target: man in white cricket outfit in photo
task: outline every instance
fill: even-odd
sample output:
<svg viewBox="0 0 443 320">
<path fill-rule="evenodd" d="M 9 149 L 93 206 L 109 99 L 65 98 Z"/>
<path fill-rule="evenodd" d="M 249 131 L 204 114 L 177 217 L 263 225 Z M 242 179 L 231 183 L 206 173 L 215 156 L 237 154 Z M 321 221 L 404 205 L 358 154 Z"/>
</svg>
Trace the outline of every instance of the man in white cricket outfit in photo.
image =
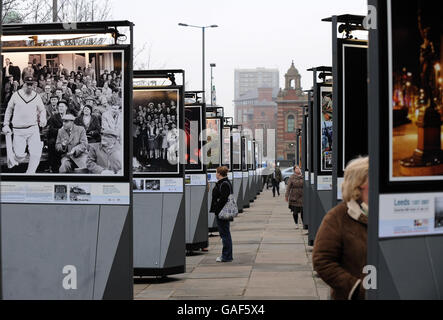
<svg viewBox="0 0 443 320">
<path fill-rule="evenodd" d="M 25 151 L 27 146 L 29 151 L 29 162 L 26 174 L 35 174 L 39 165 L 42 153 L 43 143 L 40 138 L 40 134 L 39 127 L 45 127 L 47 122 L 46 115 L 46 109 L 40 96 L 36 92 L 31 89 L 34 81 L 32 77 L 26 77 L 24 87 L 13 94 L 9 102 L 5 113 L 3 131 L 6 135 L 7 139 L 8 167 L 11 168 L 25 161 L 27 155 Z M 14 135 L 11 148 L 11 135 Z M 10 126 L 12 122 L 12 131 Z"/>
</svg>

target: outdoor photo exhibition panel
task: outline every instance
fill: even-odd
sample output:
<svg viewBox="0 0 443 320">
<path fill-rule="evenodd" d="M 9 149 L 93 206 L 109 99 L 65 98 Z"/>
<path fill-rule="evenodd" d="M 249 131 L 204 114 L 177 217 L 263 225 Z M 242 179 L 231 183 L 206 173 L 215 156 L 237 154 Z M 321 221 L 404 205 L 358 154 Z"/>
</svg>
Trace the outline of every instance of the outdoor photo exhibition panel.
<svg viewBox="0 0 443 320">
<path fill-rule="evenodd" d="M 332 176 L 333 156 L 332 158 L 333 150 L 333 138 L 332 134 L 333 126 L 333 109 L 332 90 L 332 86 L 328 85 L 318 85 L 317 98 L 318 105 L 316 105 L 317 110 L 317 131 L 316 135 L 317 137 L 318 155 L 319 155 L 317 163 L 317 191 L 328 191 L 332 189 Z"/>
<path fill-rule="evenodd" d="M 308 205 L 304 209 L 304 215 L 305 219 L 307 219 L 309 227 L 308 239 L 309 245 L 313 245 L 315 238 L 316 233 L 314 231 L 314 220 L 316 212 L 317 201 L 315 195 L 316 195 L 315 182 L 314 157 L 314 91 L 310 91 L 312 92 L 308 92 L 309 96 L 308 103 L 308 111 L 306 139 L 307 139 L 307 158 L 308 170 L 307 175 L 305 172 L 305 179 L 307 179 L 308 190 L 309 190 L 307 194 L 308 198 Z M 314 81 L 316 81 L 316 72 L 314 72 Z"/>
<path fill-rule="evenodd" d="M 260 144 L 257 140 L 255 143 L 255 166 L 254 171 L 255 175 L 256 193 L 257 195 L 260 194 L 261 190 L 260 186 L 261 180 L 260 171 L 259 166 L 260 168 L 259 161 Z"/>
<path fill-rule="evenodd" d="M 312 134 L 313 145 L 313 149 L 312 153 L 313 157 L 313 172 L 311 172 L 311 183 L 313 183 L 310 213 L 309 216 L 310 223 L 309 228 L 309 242 L 313 244 L 318 230 L 325 215 L 332 207 L 332 126 L 333 122 L 332 87 L 328 82 L 324 75 L 329 75 L 332 70 L 332 67 L 319 67 L 314 70 L 314 90 Z M 323 79 L 321 83 L 317 82 L 318 78 Z"/>
<path fill-rule="evenodd" d="M 310 100 L 310 93 L 308 93 L 308 107 L 309 108 L 305 109 L 305 114 L 303 117 L 302 140 L 302 165 L 301 169 L 304 174 L 304 185 L 303 183 L 304 191 L 303 195 L 304 211 L 304 219 L 303 223 L 304 225 L 304 229 L 307 230 L 309 225 L 309 209 L 310 203 L 309 205 L 310 195 L 310 181 L 309 177 L 310 175 L 309 171 L 308 158 L 309 158 L 307 149 L 308 145 L 308 126 L 309 116 L 306 112 L 309 110 Z"/>
<path fill-rule="evenodd" d="M 335 76 L 336 82 L 334 83 L 337 93 L 334 98 L 337 106 L 334 110 L 334 131 L 333 144 L 335 149 L 333 154 L 334 158 L 334 179 L 333 183 L 337 190 L 333 195 L 335 202 L 342 199 L 341 188 L 343 180 L 345 167 L 349 162 L 359 156 L 366 156 L 368 153 L 368 96 L 367 73 L 367 50 L 368 46 L 366 41 L 361 41 L 345 39 L 337 39 L 337 57 L 334 59 L 338 65 L 333 68 L 336 72 Z"/>
<path fill-rule="evenodd" d="M 242 167 L 243 183 L 242 181 L 243 189 L 243 208 L 248 208 L 250 207 L 249 198 L 249 178 L 247 158 L 247 139 L 246 137 L 242 135 L 241 140 L 241 155 Z"/>
<path fill-rule="evenodd" d="M 223 108 L 215 107 L 206 107 L 206 143 L 203 149 L 204 150 L 207 163 L 208 179 L 209 184 L 208 199 L 208 212 L 210 208 L 212 200 L 212 192 L 217 182 L 216 173 L 216 169 L 222 165 L 223 147 L 223 125 L 224 121 Z M 209 213 L 208 220 L 208 231 L 213 232 L 218 230 L 214 213 Z"/>
<path fill-rule="evenodd" d="M 233 126 L 232 133 L 232 167 L 234 183 L 234 195 L 235 193 L 239 213 L 243 213 L 243 182 L 242 163 L 241 159 L 242 155 L 241 138 L 241 127 Z"/>
<path fill-rule="evenodd" d="M 255 194 L 253 181 L 254 181 L 253 160 L 253 143 L 252 138 L 248 138 L 247 143 L 247 151 L 246 155 L 247 159 L 248 177 L 248 194 L 249 202 L 253 202 L 254 200 Z"/>
<path fill-rule="evenodd" d="M 8 63 L 7 82 L 2 84 L 1 111 L 2 134 L 0 138 L 1 202 L 0 217 L 1 221 L 2 289 L 3 298 L 8 300 L 25 299 L 76 300 L 133 299 L 132 230 L 131 151 L 133 143 L 130 139 L 132 115 L 130 111 L 132 96 L 132 22 L 122 21 L 112 23 L 115 28 L 130 28 L 126 44 L 78 46 L 64 46 L 49 42 L 45 45 L 2 48 L 3 61 Z M 41 35 L 88 33 L 95 34 L 108 32 L 108 22 L 94 23 L 77 23 L 77 29 L 67 30 L 60 23 L 32 25 L 8 25 L 2 36 L 3 45 L 8 42 L 8 37 L 20 34 L 32 35 L 38 29 Z"/>
<path fill-rule="evenodd" d="M 371 175 L 369 206 L 375 210 L 369 217 L 369 242 L 368 263 L 377 267 L 378 277 L 378 289 L 369 291 L 368 296 L 372 299 L 443 299 L 443 277 L 439 271 L 443 268 L 441 249 L 443 245 L 443 205 L 442 96 L 442 78 L 441 74 L 443 25 L 440 16 L 435 14 L 440 8 L 438 3 L 420 0 L 409 1 L 407 6 L 399 0 L 384 1 L 369 1 L 377 10 L 377 27 L 370 30 L 369 47 L 370 84 L 369 99 L 370 114 L 369 123 Z"/>
<path fill-rule="evenodd" d="M 67 74 L 90 65 L 97 70 L 115 72 L 118 78 L 113 83 L 113 91 L 108 85 L 91 78 L 77 79 L 71 87 L 64 87 L 56 104 L 44 105 L 45 93 L 38 94 L 36 84 L 28 94 L 24 88 L 16 92 L 10 91 L 2 95 L 2 107 L 5 113 L 0 120 L 9 130 L 2 138 L 4 145 L 0 150 L 2 203 L 87 204 L 117 204 L 130 205 L 129 180 L 129 143 L 126 143 L 130 128 L 129 106 L 128 75 L 127 67 L 129 50 L 125 48 L 116 49 L 98 48 L 94 49 L 41 47 L 43 48 L 19 48 L 3 50 L 3 59 L 12 62 L 18 72 L 22 70 L 20 78 L 16 80 L 11 76 L 11 81 L 23 81 L 27 74 L 28 63 L 38 63 L 48 65 L 63 65 Z M 78 88 L 78 93 L 75 89 L 72 97 L 65 91 Z M 90 119 L 86 127 L 86 119 Z M 4 85 L 9 88 L 9 82 Z"/>
<path fill-rule="evenodd" d="M 206 115 L 206 108 L 204 104 L 185 105 L 185 124 L 186 144 L 185 185 L 186 209 L 186 248 L 189 252 L 208 247 L 208 205 L 207 182 L 206 168 L 204 156 L 204 152 L 202 152 L 202 145 L 205 140 L 206 122 L 205 113 Z"/>
<path fill-rule="evenodd" d="M 133 188 L 134 196 L 134 274 L 142 276 L 163 276 L 185 272 L 185 243 L 186 239 L 184 181 L 184 156 L 185 152 L 184 137 L 185 122 L 184 89 L 182 85 L 176 85 L 175 79 L 182 78 L 184 83 L 184 72 L 180 70 L 134 71 L 134 86 L 133 109 L 134 119 L 133 128 L 134 150 L 132 163 L 134 172 Z M 170 86 L 145 86 L 146 80 L 159 78 L 166 82 L 171 79 Z"/>
<path fill-rule="evenodd" d="M 2 244 L 1 225 L 1 211 L 0 213 L 0 300 L 3 300 L 3 294 L 2 275 Z M 1 92 L 3 92 L 3 73 L 1 68 L 0 70 L 0 75 L 1 73 L 0 82 L 0 88 L 2 88 Z M 2 44 L 0 40 L 0 61 L 2 66 L 4 65 L 3 58 L 1 54 L 2 50 Z M 0 20 L 0 36 L 2 33 L 2 23 Z M 0 15 L 3 16 L 2 13 L 2 8 L 0 8 Z M 1 180 L 1 172 L 0 174 L 0 182 Z M 0 191 L 1 193 L 1 188 Z"/>
</svg>

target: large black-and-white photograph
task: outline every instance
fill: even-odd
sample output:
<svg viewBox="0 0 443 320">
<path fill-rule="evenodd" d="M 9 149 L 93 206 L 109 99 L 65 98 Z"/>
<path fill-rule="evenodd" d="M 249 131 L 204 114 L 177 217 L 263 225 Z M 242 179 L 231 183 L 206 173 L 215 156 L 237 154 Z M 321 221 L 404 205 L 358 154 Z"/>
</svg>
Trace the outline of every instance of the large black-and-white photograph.
<svg viewBox="0 0 443 320">
<path fill-rule="evenodd" d="M 124 55 L 122 50 L 108 51 L 85 51 L 3 52 L 4 63 L 3 70 L 3 84 L 1 100 L 1 108 L 2 134 L 0 140 L 0 163 L 2 175 L 52 175 L 123 176 L 123 143 L 124 85 L 123 81 Z"/>
<path fill-rule="evenodd" d="M 134 89 L 133 106 L 133 171 L 135 175 L 148 174 L 179 174 L 179 119 L 180 115 L 179 108 L 179 89 L 174 89 Z"/>
</svg>

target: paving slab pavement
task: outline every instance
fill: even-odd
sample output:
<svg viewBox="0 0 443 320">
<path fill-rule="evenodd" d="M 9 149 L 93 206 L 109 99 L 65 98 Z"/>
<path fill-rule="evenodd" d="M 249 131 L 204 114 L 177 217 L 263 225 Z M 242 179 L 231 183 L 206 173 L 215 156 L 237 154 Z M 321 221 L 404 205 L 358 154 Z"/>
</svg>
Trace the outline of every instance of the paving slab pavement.
<svg viewBox="0 0 443 320">
<path fill-rule="evenodd" d="M 170 276 L 165 279 L 159 279 L 150 277 L 134 278 L 134 299 L 139 300 L 325 300 L 329 299 L 329 287 L 320 279 L 316 276 L 312 266 L 312 248 L 308 246 L 307 231 L 300 229 L 296 229 L 292 216 L 283 197 L 272 198 L 272 192 L 264 190 L 245 212 L 240 214 L 231 225 L 234 259 L 233 263 L 218 263 L 214 260 L 221 254 L 222 244 L 218 236 L 209 238 L 209 252 L 196 252 L 192 255 L 186 257 L 186 273 Z"/>
</svg>

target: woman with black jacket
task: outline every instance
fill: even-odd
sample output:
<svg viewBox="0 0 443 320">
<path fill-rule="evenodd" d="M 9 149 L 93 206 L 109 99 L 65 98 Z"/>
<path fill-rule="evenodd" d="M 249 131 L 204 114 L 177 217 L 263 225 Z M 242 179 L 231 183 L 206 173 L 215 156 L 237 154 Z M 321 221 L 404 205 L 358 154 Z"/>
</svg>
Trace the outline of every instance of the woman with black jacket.
<svg viewBox="0 0 443 320">
<path fill-rule="evenodd" d="M 228 201 L 228 199 L 233 189 L 231 183 L 227 177 L 229 169 L 226 167 L 218 167 L 216 175 L 218 181 L 213 189 L 211 206 L 210 211 L 214 213 L 216 217 L 216 220 L 220 236 L 222 240 L 223 244 L 222 256 L 216 259 L 217 262 L 233 262 L 232 245 L 232 241 L 230 231 L 230 220 L 222 220 L 218 218 L 219 214 Z"/>
</svg>

